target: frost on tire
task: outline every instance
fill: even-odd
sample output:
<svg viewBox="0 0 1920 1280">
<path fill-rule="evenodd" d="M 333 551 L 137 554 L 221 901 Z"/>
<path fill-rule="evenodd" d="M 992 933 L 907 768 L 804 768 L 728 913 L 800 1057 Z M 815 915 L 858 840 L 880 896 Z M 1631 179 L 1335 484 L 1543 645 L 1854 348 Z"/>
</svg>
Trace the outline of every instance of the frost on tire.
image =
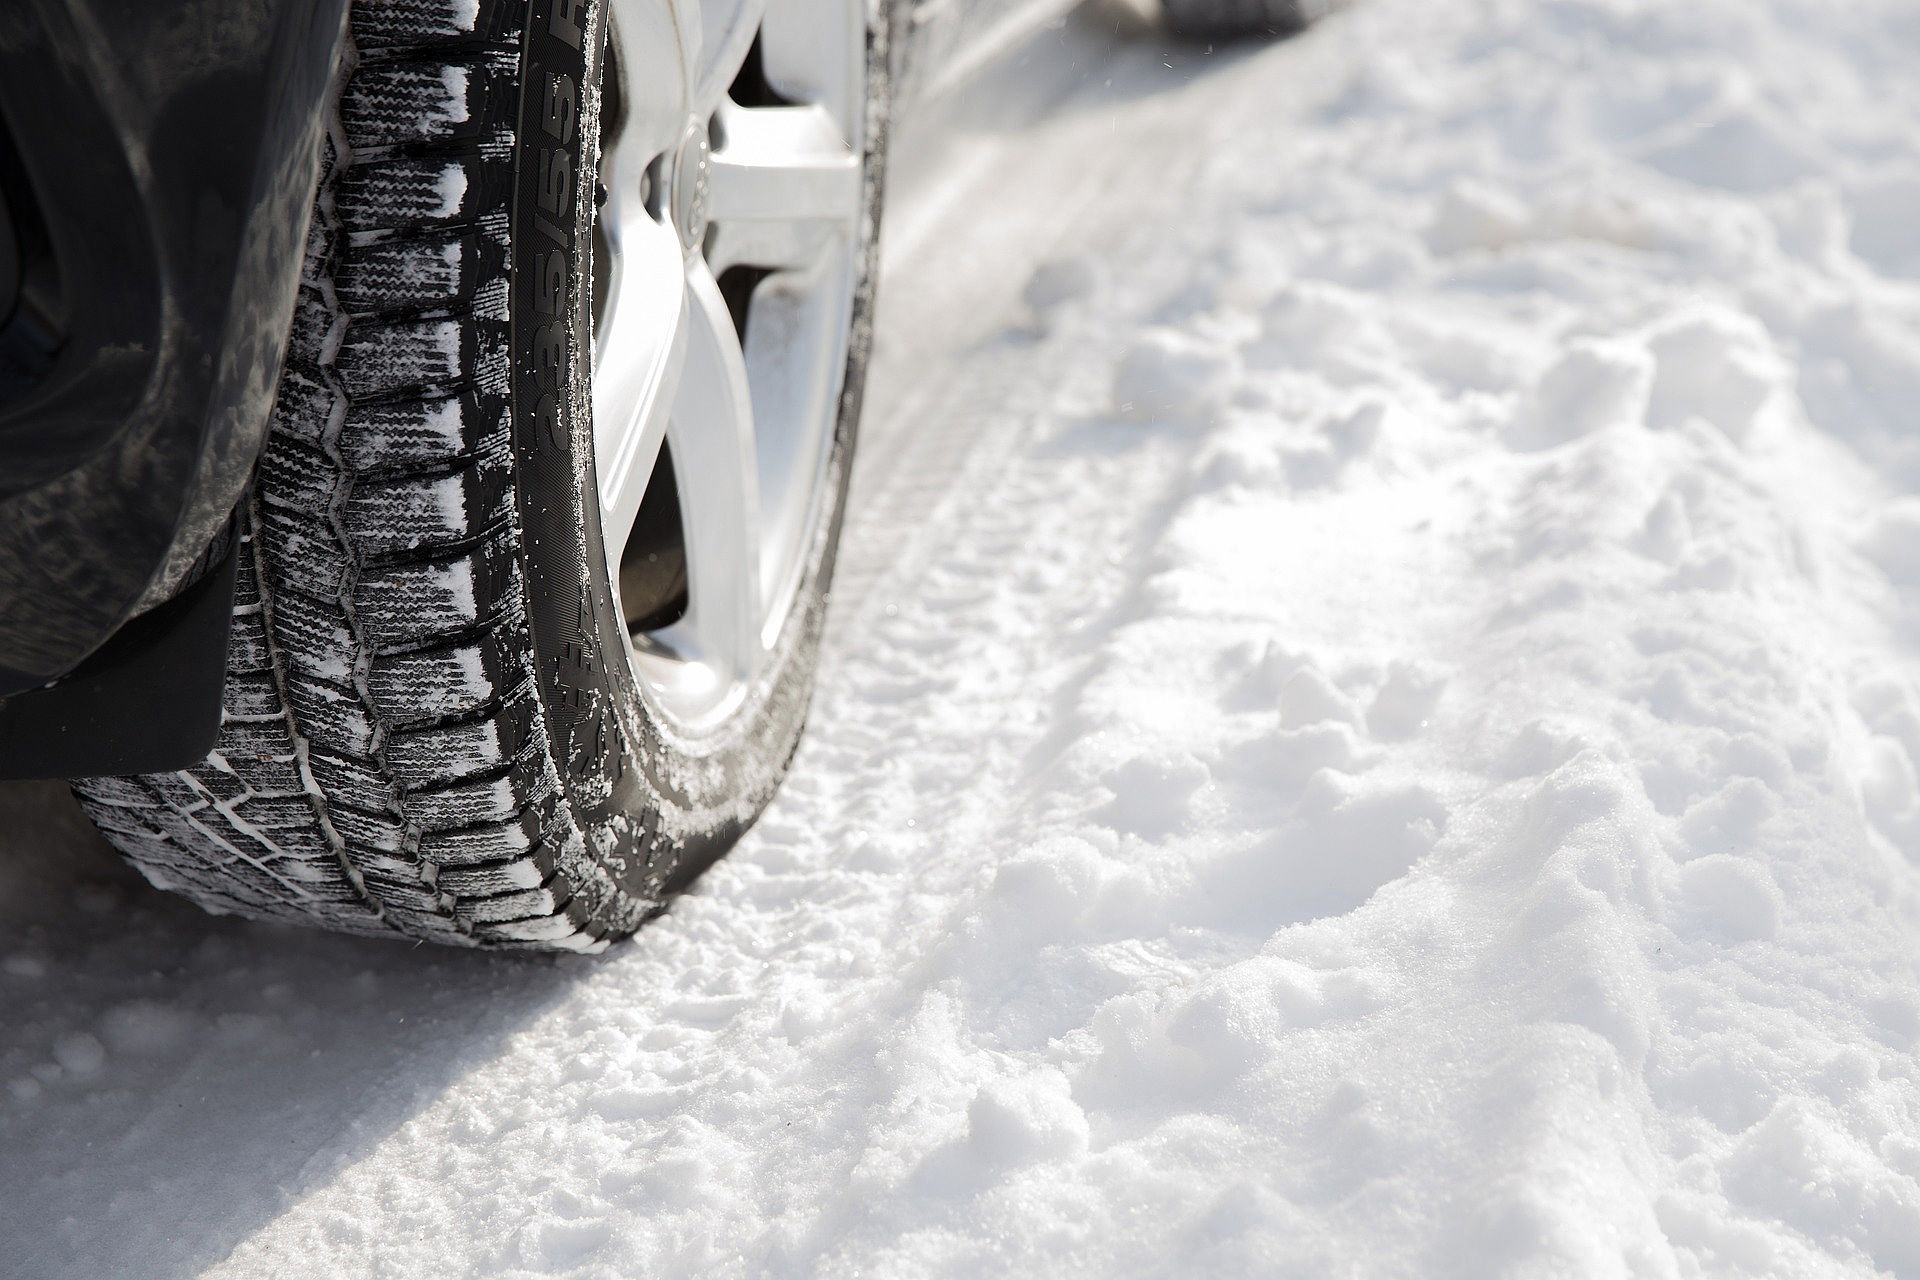
<svg viewBox="0 0 1920 1280">
<path fill-rule="evenodd" d="M 646 903 L 618 890 L 587 854 L 548 764 L 521 630 L 523 582 L 516 555 L 507 374 L 509 233 L 502 201 L 510 178 L 520 38 L 501 6 L 395 0 L 354 6 L 352 63 L 328 129 L 285 372 L 257 484 L 239 516 L 242 558 L 222 737 L 205 764 L 178 774 L 82 781 L 76 788 L 93 819 L 149 878 L 216 911 L 289 919 L 352 932 L 413 935 L 448 942 L 588 946 L 633 926 Z"/>
<path fill-rule="evenodd" d="M 591 950 L 631 931 L 743 830 L 770 796 L 800 731 L 818 638 L 819 607 L 802 609 L 750 722 L 704 758 L 684 758 L 626 704 L 594 630 L 608 604 L 576 539 L 540 538 L 541 519 L 577 527 L 586 457 L 563 454 L 561 472 L 530 473 L 514 417 L 513 233 L 523 74 L 562 75 L 584 86 L 574 170 L 591 183 L 592 32 L 556 71 L 525 16 L 547 8 L 520 0 L 356 0 L 336 111 L 328 122 L 297 307 L 266 452 L 237 520 L 239 567 L 222 732 L 207 760 L 178 774 L 80 780 L 74 788 L 98 827 L 153 882 L 221 912 L 468 945 Z M 557 706 L 559 668 L 573 663 L 596 677 L 577 705 Z M 587 640 L 555 642 L 554 601 L 580 601 L 562 621 Z M 585 250 L 569 249 L 574 287 L 587 281 Z M 589 334 L 568 330 L 578 365 Z M 831 551 L 813 568 L 821 595 Z M 864 285 L 854 328 L 864 334 Z"/>
</svg>

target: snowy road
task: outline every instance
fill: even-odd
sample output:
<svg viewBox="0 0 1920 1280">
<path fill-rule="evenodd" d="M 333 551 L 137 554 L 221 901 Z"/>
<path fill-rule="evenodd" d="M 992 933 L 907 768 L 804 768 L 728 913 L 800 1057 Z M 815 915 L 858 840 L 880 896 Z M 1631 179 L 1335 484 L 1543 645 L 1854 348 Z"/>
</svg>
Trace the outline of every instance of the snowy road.
<svg viewBox="0 0 1920 1280">
<path fill-rule="evenodd" d="M 924 124 L 890 235 L 882 352 L 822 686 L 796 771 L 764 823 L 668 917 L 607 957 L 538 963 L 446 955 L 210 920 L 119 875 L 43 790 L 1 791 L 0 1008 L 0 1274 L 26 1277 L 579 1275 L 1920 1275 L 1920 88 L 1920 7 L 1898 3 L 1370 0 L 1299 41 L 1230 55 L 1178 55 L 1096 18 L 1035 42 L 1014 69 Z"/>
</svg>

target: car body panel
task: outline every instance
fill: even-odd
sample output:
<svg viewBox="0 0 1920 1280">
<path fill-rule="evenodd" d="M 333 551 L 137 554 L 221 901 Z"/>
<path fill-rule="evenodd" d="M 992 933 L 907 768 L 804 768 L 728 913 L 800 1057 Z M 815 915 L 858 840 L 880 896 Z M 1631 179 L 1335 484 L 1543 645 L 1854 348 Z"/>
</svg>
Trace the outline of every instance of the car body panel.
<svg viewBox="0 0 1920 1280">
<path fill-rule="evenodd" d="M 15 0 L 0 18 L 0 112 L 8 138 L 8 198 L 17 239 L 28 241 L 22 287 L 0 324 L 0 695 L 43 684 L 73 668 L 134 614 L 171 596 L 232 512 L 261 449 L 292 312 L 328 90 L 344 25 L 345 0 Z"/>
</svg>

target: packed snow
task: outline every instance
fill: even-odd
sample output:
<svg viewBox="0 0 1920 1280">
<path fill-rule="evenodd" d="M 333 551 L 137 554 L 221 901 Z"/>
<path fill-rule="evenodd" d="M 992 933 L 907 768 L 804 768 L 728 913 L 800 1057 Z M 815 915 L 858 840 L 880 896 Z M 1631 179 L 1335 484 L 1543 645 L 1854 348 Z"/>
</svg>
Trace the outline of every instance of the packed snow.
<svg viewBox="0 0 1920 1280">
<path fill-rule="evenodd" d="M 1369 0 L 1296 41 L 1240 50 L 1175 50 L 1114 12 L 1082 15 L 907 136 L 874 401 L 819 696 L 791 781 L 740 849 L 641 938 L 600 958 L 531 962 L 381 946 L 206 918 L 117 874 L 48 788 L 6 791 L 0 950 L 0 1273 L 34 1277 L 873 1275 L 1920 1276 L 1920 972 L 1920 5 L 1799 0 Z"/>
</svg>

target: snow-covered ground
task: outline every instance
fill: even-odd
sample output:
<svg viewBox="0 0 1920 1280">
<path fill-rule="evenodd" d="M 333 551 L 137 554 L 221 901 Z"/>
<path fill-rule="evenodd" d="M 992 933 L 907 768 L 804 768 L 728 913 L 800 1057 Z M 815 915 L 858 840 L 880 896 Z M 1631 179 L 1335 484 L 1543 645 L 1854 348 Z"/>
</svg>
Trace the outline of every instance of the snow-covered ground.
<svg viewBox="0 0 1920 1280">
<path fill-rule="evenodd" d="M 883 357 L 826 667 L 809 737 L 775 809 L 734 855 L 640 940 L 599 959 L 527 964 L 213 922 L 116 874 L 43 789 L 0 794 L 0 1038 L 0 1272 L 10 1276 L 873 1275 L 1920 1276 L 1920 4 L 1799 0 L 1370 0 L 1304 38 L 1264 50 L 1178 55 L 1102 15 L 1045 38 L 915 141 L 892 241 Z"/>
</svg>

